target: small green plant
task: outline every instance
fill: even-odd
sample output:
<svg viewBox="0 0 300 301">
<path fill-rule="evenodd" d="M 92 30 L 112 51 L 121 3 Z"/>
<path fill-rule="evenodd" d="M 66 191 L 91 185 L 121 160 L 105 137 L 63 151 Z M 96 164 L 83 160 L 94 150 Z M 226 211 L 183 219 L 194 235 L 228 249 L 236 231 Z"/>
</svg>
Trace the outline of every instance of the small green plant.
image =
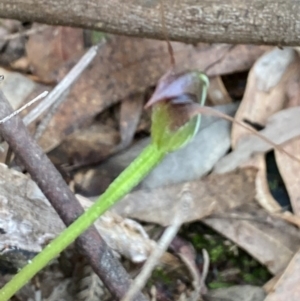
<svg viewBox="0 0 300 301">
<path fill-rule="evenodd" d="M 106 34 L 102 32 L 93 30 L 91 33 L 91 35 L 92 45 L 96 45 L 98 44 L 106 38 Z"/>
<path fill-rule="evenodd" d="M 213 230 L 197 222 L 196 223 L 189 225 L 183 230 L 183 236 L 187 235 L 187 239 L 191 241 L 197 252 L 200 253 L 203 248 L 207 249 L 210 259 L 210 271 L 207 278 L 207 284 L 209 288 L 214 289 L 223 287 L 227 287 L 238 284 L 242 284 L 261 285 L 267 281 L 271 276 L 266 267 L 263 266 L 243 250 L 238 248 L 238 247 L 224 238 Z M 227 274 L 231 270 L 235 270 L 234 274 Z"/>
<path fill-rule="evenodd" d="M 152 143 L 144 149 L 140 155 L 124 170 L 88 210 L 66 229 L 26 266 L 7 284 L 0 290 L 0 301 L 6 301 L 18 290 L 47 264 L 51 260 L 57 256 L 91 225 L 107 210 L 123 197 L 143 179 L 165 156 L 165 155 L 182 147 L 189 142 L 198 130 L 200 122 L 200 115 L 189 116 L 189 106 L 197 99 L 203 106 L 205 100 L 208 86 L 208 79 L 204 74 L 195 71 L 176 75 L 171 72 L 167 73 L 160 81 L 155 92 L 146 106 L 153 106 L 152 115 L 152 126 L 151 131 Z"/>
</svg>

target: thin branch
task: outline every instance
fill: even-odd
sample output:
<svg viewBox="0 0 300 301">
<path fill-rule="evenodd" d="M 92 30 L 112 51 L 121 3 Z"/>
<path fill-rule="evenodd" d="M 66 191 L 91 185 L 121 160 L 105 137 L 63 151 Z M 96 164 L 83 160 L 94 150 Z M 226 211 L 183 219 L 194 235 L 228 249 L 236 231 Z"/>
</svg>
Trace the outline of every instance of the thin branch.
<svg viewBox="0 0 300 301">
<path fill-rule="evenodd" d="M 15 116 L 4 123 L 0 124 L 0 133 L 24 165 L 27 170 L 55 209 L 67 227 L 84 212 L 84 211 L 76 198 L 67 185 L 62 177 L 42 150 L 31 137 L 27 129 L 19 116 Z M 77 242 L 80 249 L 85 256 L 96 273 L 115 297 L 122 298 L 130 285 L 130 281 L 129 277 L 124 269 L 117 259 L 113 256 L 112 252 L 99 234 L 93 225 L 82 235 L 78 238 Z M 13 111 L 1 90 L 0 93 L 0 119 L 10 115 Z M 146 300 L 144 296 L 139 293 L 135 300 Z"/>
<path fill-rule="evenodd" d="M 164 8 L 165 31 L 162 27 L 160 7 L 160 0 L 116 0 L 112 1 L 96 0 L 59 0 L 43 1 L 21 0 L 1 0 L 0 5 L 0 17 L 43 23 L 88 28 L 105 32 L 149 38 L 165 39 L 164 32 L 168 33 L 169 39 L 191 43 L 201 42 L 239 44 L 244 43 L 257 44 L 288 45 L 300 45 L 299 32 L 300 26 L 298 21 L 300 13 L 299 0 L 291 0 L 287 1 L 275 0 L 182 0 L 178 1 L 170 0 L 163 0 Z"/>
</svg>

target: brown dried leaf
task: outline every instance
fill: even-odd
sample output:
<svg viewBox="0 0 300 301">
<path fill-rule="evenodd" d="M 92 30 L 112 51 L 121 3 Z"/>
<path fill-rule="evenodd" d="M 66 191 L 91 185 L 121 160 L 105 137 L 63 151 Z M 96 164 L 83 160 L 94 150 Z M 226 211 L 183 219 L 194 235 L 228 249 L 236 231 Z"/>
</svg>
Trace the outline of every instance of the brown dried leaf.
<svg viewBox="0 0 300 301">
<path fill-rule="evenodd" d="M 216 215 L 216 218 L 212 217 L 203 220 L 204 223 L 220 233 L 224 236 L 233 241 L 239 246 L 250 254 L 260 262 L 265 265 L 271 273 L 276 274 L 284 269 L 300 245 L 300 235 L 298 230 L 293 226 L 257 207 L 246 205 L 221 215 Z"/>
<path fill-rule="evenodd" d="M 235 117 L 235 119 L 240 121 L 247 120 L 253 123 L 261 124 L 263 127 L 266 123 L 268 118 L 283 108 L 284 103 L 286 99 L 285 87 L 288 81 L 290 80 L 291 72 L 293 72 L 293 65 L 298 59 L 298 57 L 294 50 L 289 48 L 282 50 L 276 48 L 273 50 L 263 55 L 255 64 L 251 70 L 248 77 L 246 90 L 242 101 Z M 232 141 L 234 146 L 241 137 L 250 134 L 246 130 L 235 124 L 234 123 L 232 130 Z"/>
<path fill-rule="evenodd" d="M 276 215 L 286 221 L 298 227 L 299 229 L 300 227 L 300 217 L 291 213 L 290 211 L 286 211 L 284 212 L 283 212 L 275 214 Z"/>
<path fill-rule="evenodd" d="M 263 285 L 263 288 L 264 290 L 267 294 L 271 292 L 278 281 L 282 274 L 281 272 L 279 273 L 278 273 Z"/>
<path fill-rule="evenodd" d="M 230 103 L 232 102 L 232 100 L 222 80 L 221 76 L 217 76 L 210 78 L 210 82 L 208 92 L 208 97 L 210 101 L 211 101 L 213 105 L 220 105 Z"/>
<path fill-rule="evenodd" d="M 293 107 L 299 104 L 300 80 L 300 60 L 298 54 L 292 48 L 287 48 L 283 50 L 275 49 L 260 58 L 250 72 L 246 92 L 240 107 L 236 115 L 236 120 L 247 120 L 253 123 L 264 125 L 270 116 L 279 111 L 285 107 Z M 272 212 L 278 211 L 279 207 L 269 191 L 265 170 L 264 157 L 262 154 L 257 154 L 250 162 L 246 162 L 254 152 L 265 152 L 273 148 L 266 147 L 266 143 L 253 138 L 245 129 L 235 124 L 233 127 L 232 135 L 233 145 L 237 145 L 235 151 L 224 158 L 219 162 L 215 168 L 216 172 L 228 171 L 242 163 L 259 169 L 256 180 L 258 193 L 257 198 L 261 205 L 268 210 Z M 296 214 L 300 214 L 300 205 L 298 199 L 299 192 L 298 189 L 300 183 L 298 177 L 300 170 L 300 164 L 280 151 L 275 149 L 275 152 L 278 165 L 290 196 L 293 208 Z M 261 131 L 267 138 L 276 143 L 280 140 L 284 142 L 288 140 L 283 138 L 287 135 L 291 138 L 291 128 L 297 126 L 292 119 L 291 114 L 285 121 L 276 119 L 279 113 L 273 116 L 269 121 L 265 129 Z M 292 154 L 297 154 L 297 150 L 300 146 L 298 138 L 285 144 L 284 150 Z M 273 130 L 268 127 L 273 119 Z M 281 122 L 291 123 L 285 125 Z M 294 118 L 299 118 L 294 115 Z M 286 126 L 285 130 L 282 129 Z"/>
<path fill-rule="evenodd" d="M 263 301 L 265 297 L 265 294 L 262 288 L 249 285 L 236 285 L 238 286 L 233 286 L 226 288 L 222 288 L 216 289 L 209 291 L 207 295 L 205 296 L 207 301 Z"/>
<path fill-rule="evenodd" d="M 253 123 L 264 125 L 269 117 L 283 108 L 286 98 L 285 87 L 291 76 L 295 70 L 293 66 L 298 59 L 297 55 L 293 49 L 287 48 L 283 50 L 274 49 L 261 57 L 256 63 L 249 74 L 246 91 L 240 106 L 235 117 L 236 120 L 240 121 L 247 120 Z M 253 158 L 244 165 L 254 167 L 258 169 L 256 181 L 257 194 L 256 198 L 263 207 L 270 212 L 278 212 L 281 208 L 270 192 L 267 180 L 265 159 L 263 154 L 256 154 Z M 232 130 L 232 142 L 235 147 L 241 137 L 249 136 L 249 132 L 234 123 Z"/>
<path fill-rule="evenodd" d="M 299 197 L 300 193 L 300 164 L 289 158 L 282 153 L 275 149 L 275 155 L 277 164 L 281 175 L 284 182 L 289 195 L 294 214 L 300 217 L 300 201 Z M 300 105 L 300 58 L 293 64 L 293 72 L 290 77 L 290 79 L 286 86 L 286 91 L 288 98 L 288 102 L 285 107 L 295 107 Z M 298 137 L 284 144 L 283 148 L 288 152 L 293 154 L 300 159 L 300 138 Z"/>
<path fill-rule="evenodd" d="M 21 35 L 17 36 L 13 39 L 7 39 L 8 36 L 24 29 L 21 22 L 16 20 L 6 19 L 1 19 L 0 32 L 0 66 L 6 66 L 10 67 L 12 63 L 19 59 L 24 55 L 26 38 Z"/>
<path fill-rule="evenodd" d="M 267 178 L 267 169 L 265 157 L 263 154 L 255 154 L 252 159 L 247 162 L 244 166 L 250 166 L 254 168 L 257 168 L 258 170 L 255 182 L 256 183 L 255 188 L 256 186 L 256 199 L 261 206 L 269 212 L 272 213 L 276 213 L 280 212 L 282 208 L 272 195 L 269 188 L 269 184 Z"/>
<path fill-rule="evenodd" d="M 139 93 L 124 99 L 121 103 L 120 118 L 120 125 L 121 145 L 117 148 L 123 149 L 130 145 L 134 136 L 137 127 L 142 114 L 143 104 L 144 103 L 143 94 Z"/>
<path fill-rule="evenodd" d="M 145 231 L 141 225 L 133 220 L 129 219 L 124 219 L 119 215 L 114 212 L 108 211 L 99 218 L 95 223 L 96 228 L 109 246 L 115 251 L 124 256 L 128 258 L 134 262 L 144 262 L 156 245 L 154 241 L 150 239 Z M 77 197 L 81 204 L 85 209 L 89 208 L 94 203 L 81 196 L 77 195 Z"/>
<path fill-rule="evenodd" d="M 294 107 L 292 108 L 284 109 L 273 115 L 269 118 L 265 127 L 260 133 L 274 143 L 280 145 L 300 135 L 300 121 L 299 117 L 300 111 L 300 107 Z M 263 140 L 259 137 L 254 135 L 249 135 L 240 139 L 234 151 L 221 159 L 215 166 L 215 172 L 219 173 L 231 171 L 247 161 L 254 153 L 264 153 L 273 149 L 273 146 Z"/>
<path fill-rule="evenodd" d="M 232 45 L 220 44 L 216 44 L 212 47 L 219 47 L 218 51 L 216 53 L 208 51 L 206 55 L 207 61 L 208 63 L 206 68 L 199 69 L 205 71 L 209 76 L 213 76 L 249 70 L 257 59 L 259 57 L 266 51 L 272 49 L 272 47 L 266 46 L 244 45 Z M 204 57 L 202 59 L 206 60 Z"/>
<path fill-rule="evenodd" d="M 190 210 L 186 214 L 184 222 L 188 222 L 200 219 L 213 213 L 223 212 L 231 208 L 234 208 L 242 204 L 252 202 L 255 194 L 254 181 L 256 171 L 252 169 L 240 170 L 224 175 L 210 175 L 200 180 L 188 182 L 183 184 L 178 184 L 150 190 L 146 189 L 137 191 L 129 194 L 119 203 L 114 206 L 112 210 L 123 216 L 135 218 L 139 220 L 156 223 L 166 226 L 172 223 L 173 216 L 176 214 L 177 204 L 180 198 L 180 194 L 183 188 L 191 199 Z"/>
<path fill-rule="evenodd" d="M 293 257 L 288 266 L 283 273 L 276 284 L 272 291 L 268 295 L 264 301 L 299 301 L 300 291 L 299 281 L 300 275 L 300 251 L 298 251 Z"/>
<path fill-rule="evenodd" d="M 84 49 L 83 36 L 83 30 L 77 28 L 53 26 L 49 26 L 44 31 L 30 36 L 26 46 L 27 55 L 31 65 L 33 73 L 39 76 L 42 81 L 49 82 L 53 82 L 54 80 L 52 72 L 62 65 L 62 64 L 70 59 L 77 57 Z"/>
<path fill-rule="evenodd" d="M 77 167 L 102 161 L 114 153 L 115 148 L 119 141 L 119 133 L 113 128 L 100 123 L 93 123 L 90 127 L 76 132 L 71 135 L 60 145 L 55 149 L 49 153 L 49 156 L 53 162 L 58 165 L 67 163 L 73 167 Z"/>
<path fill-rule="evenodd" d="M 275 151 L 276 161 L 282 178 L 283 180 L 289 196 L 294 214 L 300 217 L 300 201 L 299 197 L 300 193 L 300 176 L 299 178 L 300 170 L 300 164 L 294 160 L 276 150 Z M 298 137 L 288 142 L 284 145 L 284 149 L 288 152 L 293 154 L 300 159 L 300 138 Z"/>
</svg>

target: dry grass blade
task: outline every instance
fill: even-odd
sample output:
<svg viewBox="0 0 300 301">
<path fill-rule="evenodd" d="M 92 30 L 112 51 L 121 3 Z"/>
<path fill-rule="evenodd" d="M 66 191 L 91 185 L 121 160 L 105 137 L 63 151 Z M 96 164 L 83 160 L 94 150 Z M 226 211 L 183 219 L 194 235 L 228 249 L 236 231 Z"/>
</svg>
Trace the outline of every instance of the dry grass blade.
<svg viewBox="0 0 300 301">
<path fill-rule="evenodd" d="M 26 109 L 26 108 L 30 106 L 41 99 L 47 96 L 48 92 L 49 91 L 45 91 L 39 95 L 17 110 L 15 111 L 11 114 L 0 120 L 0 124 L 1 124 L 7 121 L 18 114 L 22 111 Z"/>
</svg>

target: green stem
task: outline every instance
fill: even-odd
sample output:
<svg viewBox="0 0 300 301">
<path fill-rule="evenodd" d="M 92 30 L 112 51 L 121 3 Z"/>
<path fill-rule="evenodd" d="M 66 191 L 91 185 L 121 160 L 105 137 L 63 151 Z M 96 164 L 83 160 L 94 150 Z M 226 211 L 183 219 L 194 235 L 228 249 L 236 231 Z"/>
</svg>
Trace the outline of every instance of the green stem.
<svg viewBox="0 0 300 301">
<path fill-rule="evenodd" d="M 97 219 L 108 209 L 129 192 L 133 188 L 162 160 L 166 153 L 158 150 L 154 144 L 151 144 L 142 151 L 142 152 L 115 180 L 108 188 L 86 212 L 82 215 L 66 229 L 27 265 L 16 275 L 12 279 L 9 283 L 4 286 L 0 291 L 0 301 L 6 301 L 11 297 L 50 261 L 57 256 L 92 224 Z"/>
</svg>

